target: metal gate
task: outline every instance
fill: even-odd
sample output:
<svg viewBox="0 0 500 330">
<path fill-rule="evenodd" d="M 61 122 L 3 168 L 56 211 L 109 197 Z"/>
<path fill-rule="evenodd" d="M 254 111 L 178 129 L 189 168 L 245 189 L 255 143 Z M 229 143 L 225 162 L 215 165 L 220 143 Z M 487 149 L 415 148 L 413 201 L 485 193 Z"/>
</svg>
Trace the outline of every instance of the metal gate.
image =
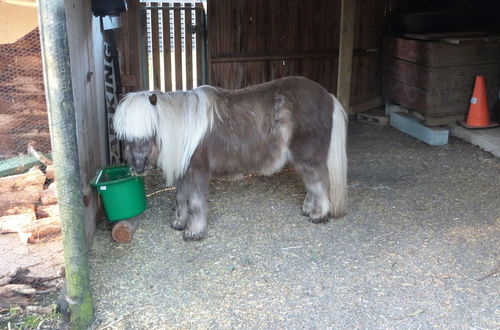
<svg viewBox="0 0 500 330">
<path fill-rule="evenodd" d="M 202 3 L 182 3 L 178 3 L 152 2 L 143 4 L 142 9 L 144 13 L 142 16 L 146 23 L 141 25 L 147 30 L 143 32 L 147 37 L 147 64 L 149 89 L 166 91 L 179 90 L 189 90 L 207 82 L 205 10 Z"/>
</svg>

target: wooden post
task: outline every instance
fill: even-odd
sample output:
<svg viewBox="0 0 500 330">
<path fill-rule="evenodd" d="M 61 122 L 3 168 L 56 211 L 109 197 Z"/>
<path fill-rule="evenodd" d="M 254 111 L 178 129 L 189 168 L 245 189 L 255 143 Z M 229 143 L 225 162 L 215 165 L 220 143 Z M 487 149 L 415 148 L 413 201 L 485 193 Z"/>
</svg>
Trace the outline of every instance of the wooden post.
<svg viewBox="0 0 500 330">
<path fill-rule="evenodd" d="M 147 18 L 146 11 L 141 9 L 140 4 L 138 4 L 137 16 L 139 21 L 138 28 L 136 29 L 135 40 L 133 40 L 136 44 L 137 53 L 139 57 L 138 64 L 138 73 L 140 74 L 139 85 L 136 90 L 145 90 L 149 89 L 148 56 L 148 49 L 146 28 L 147 24 Z"/>
<path fill-rule="evenodd" d="M 151 35 L 152 57 L 152 68 L 149 69 L 153 72 L 153 90 L 161 90 L 160 61 L 160 53 L 159 24 L 158 15 L 159 9 L 151 9 L 151 31 L 152 37 Z M 157 7 L 157 3 L 152 2 L 151 5 L 153 7 Z"/>
<path fill-rule="evenodd" d="M 350 104 L 350 95 L 352 75 L 352 60 L 354 43 L 355 21 L 358 4 L 358 0 L 342 0 L 341 5 L 340 41 L 339 48 L 338 76 L 337 83 L 337 97 L 345 109 L 349 112 Z"/>
<path fill-rule="evenodd" d="M 196 45 L 197 77 L 197 87 L 208 82 L 205 76 L 206 74 L 206 53 L 205 49 L 206 45 L 206 40 L 205 36 L 206 34 L 205 29 L 206 31 L 204 20 L 205 15 L 204 8 L 202 3 L 196 3 L 194 8 L 198 9 L 195 11 L 196 29 Z"/>
<path fill-rule="evenodd" d="M 67 293 L 66 301 L 69 302 L 71 329 L 86 329 L 91 326 L 94 318 L 93 302 L 91 292 L 88 262 L 88 248 L 85 235 L 84 221 L 85 215 L 78 150 L 75 110 L 69 51 L 66 8 L 64 0 L 39 0 L 38 5 L 38 10 L 43 68 L 44 72 L 45 92 L 48 108 L 53 157 L 55 168 L 60 209 L 60 215 L 65 266 Z M 90 20 L 91 12 L 85 13 Z M 86 35 L 79 35 L 82 39 Z"/>
<path fill-rule="evenodd" d="M 174 3 L 173 19 L 174 25 L 174 42 L 175 74 L 176 90 L 183 90 L 182 67 L 182 42 L 181 37 L 182 39 L 181 28 L 181 18 L 180 3 Z"/>
</svg>

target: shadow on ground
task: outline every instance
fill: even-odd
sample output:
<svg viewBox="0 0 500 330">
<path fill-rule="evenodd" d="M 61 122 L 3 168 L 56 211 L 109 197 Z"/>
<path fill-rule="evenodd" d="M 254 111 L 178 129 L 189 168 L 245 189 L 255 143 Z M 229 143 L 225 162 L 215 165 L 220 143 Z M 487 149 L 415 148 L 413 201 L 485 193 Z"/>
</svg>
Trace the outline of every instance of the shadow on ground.
<svg viewBox="0 0 500 330">
<path fill-rule="evenodd" d="M 301 214 L 304 187 L 292 170 L 269 177 L 253 177 L 238 181 L 216 180 L 210 186 L 209 234 L 202 242 L 184 242 L 180 233 L 168 227 L 174 211 L 174 192 L 165 191 L 151 196 L 133 241 L 127 245 L 112 242 L 109 227 L 102 224 L 97 233 L 91 254 L 93 293 L 97 309 L 95 329 L 111 324 L 114 329 L 231 328 L 279 329 L 286 328 L 498 328 L 500 324 L 498 286 L 500 227 L 500 160 L 453 137 L 445 148 L 428 146 L 390 128 L 379 128 L 352 123 L 349 132 L 349 213 L 344 218 L 321 224 L 311 224 Z M 163 179 L 152 175 L 148 180 L 148 192 L 153 193 L 163 188 Z"/>
</svg>

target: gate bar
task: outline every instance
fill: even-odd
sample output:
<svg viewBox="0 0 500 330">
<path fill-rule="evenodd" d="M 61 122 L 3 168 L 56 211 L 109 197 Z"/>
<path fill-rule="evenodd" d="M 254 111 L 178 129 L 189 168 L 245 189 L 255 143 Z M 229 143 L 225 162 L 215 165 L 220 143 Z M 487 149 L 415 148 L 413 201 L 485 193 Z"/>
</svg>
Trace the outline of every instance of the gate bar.
<svg viewBox="0 0 500 330">
<path fill-rule="evenodd" d="M 163 6 L 145 6 L 140 8 L 143 10 L 152 9 L 160 9 L 179 10 L 187 10 L 185 9 L 194 10 L 204 10 L 203 8 L 193 7 L 181 7 Z"/>
</svg>

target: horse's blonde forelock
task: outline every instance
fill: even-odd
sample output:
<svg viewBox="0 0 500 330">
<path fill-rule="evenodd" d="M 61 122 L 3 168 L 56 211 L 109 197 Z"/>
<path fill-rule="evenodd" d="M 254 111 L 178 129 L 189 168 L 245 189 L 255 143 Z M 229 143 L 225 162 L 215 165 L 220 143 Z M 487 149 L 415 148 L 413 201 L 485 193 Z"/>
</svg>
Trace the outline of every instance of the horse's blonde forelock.
<svg viewBox="0 0 500 330">
<path fill-rule="evenodd" d="M 190 91 L 184 92 L 180 91 L 167 93 L 157 92 L 157 101 L 155 106 L 150 103 L 149 98 L 152 92 L 147 91 L 128 94 L 120 103 L 114 117 L 114 129 L 120 139 L 133 140 L 155 137 L 159 151 L 158 164 L 163 171 L 168 185 L 173 185 L 178 178 L 185 174 L 192 156 L 205 134 L 213 128 L 214 114 L 218 115 L 214 88 L 209 86 L 202 86 Z"/>
<path fill-rule="evenodd" d="M 202 86 L 191 91 L 181 92 L 162 93 L 158 95 L 157 108 L 158 106 L 158 127 L 156 139 L 160 151 L 158 159 L 158 164 L 162 169 L 168 185 L 173 185 L 178 178 L 184 175 L 189 165 L 191 158 L 197 147 L 204 137 L 206 133 L 212 129 L 214 120 L 214 116 L 217 112 L 216 100 L 212 87 Z"/>
<path fill-rule="evenodd" d="M 146 139 L 153 137 L 156 133 L 158 128 L 158 111 L 156 110 L 156 106 L 150 103 L 149 98 L 152 92 L 146 91 L 127 94 L 121 101 L 118 106 L 115 114 L 113 118 L 113 127 L 119 139 L 129 140 Z"/>
</svg>

